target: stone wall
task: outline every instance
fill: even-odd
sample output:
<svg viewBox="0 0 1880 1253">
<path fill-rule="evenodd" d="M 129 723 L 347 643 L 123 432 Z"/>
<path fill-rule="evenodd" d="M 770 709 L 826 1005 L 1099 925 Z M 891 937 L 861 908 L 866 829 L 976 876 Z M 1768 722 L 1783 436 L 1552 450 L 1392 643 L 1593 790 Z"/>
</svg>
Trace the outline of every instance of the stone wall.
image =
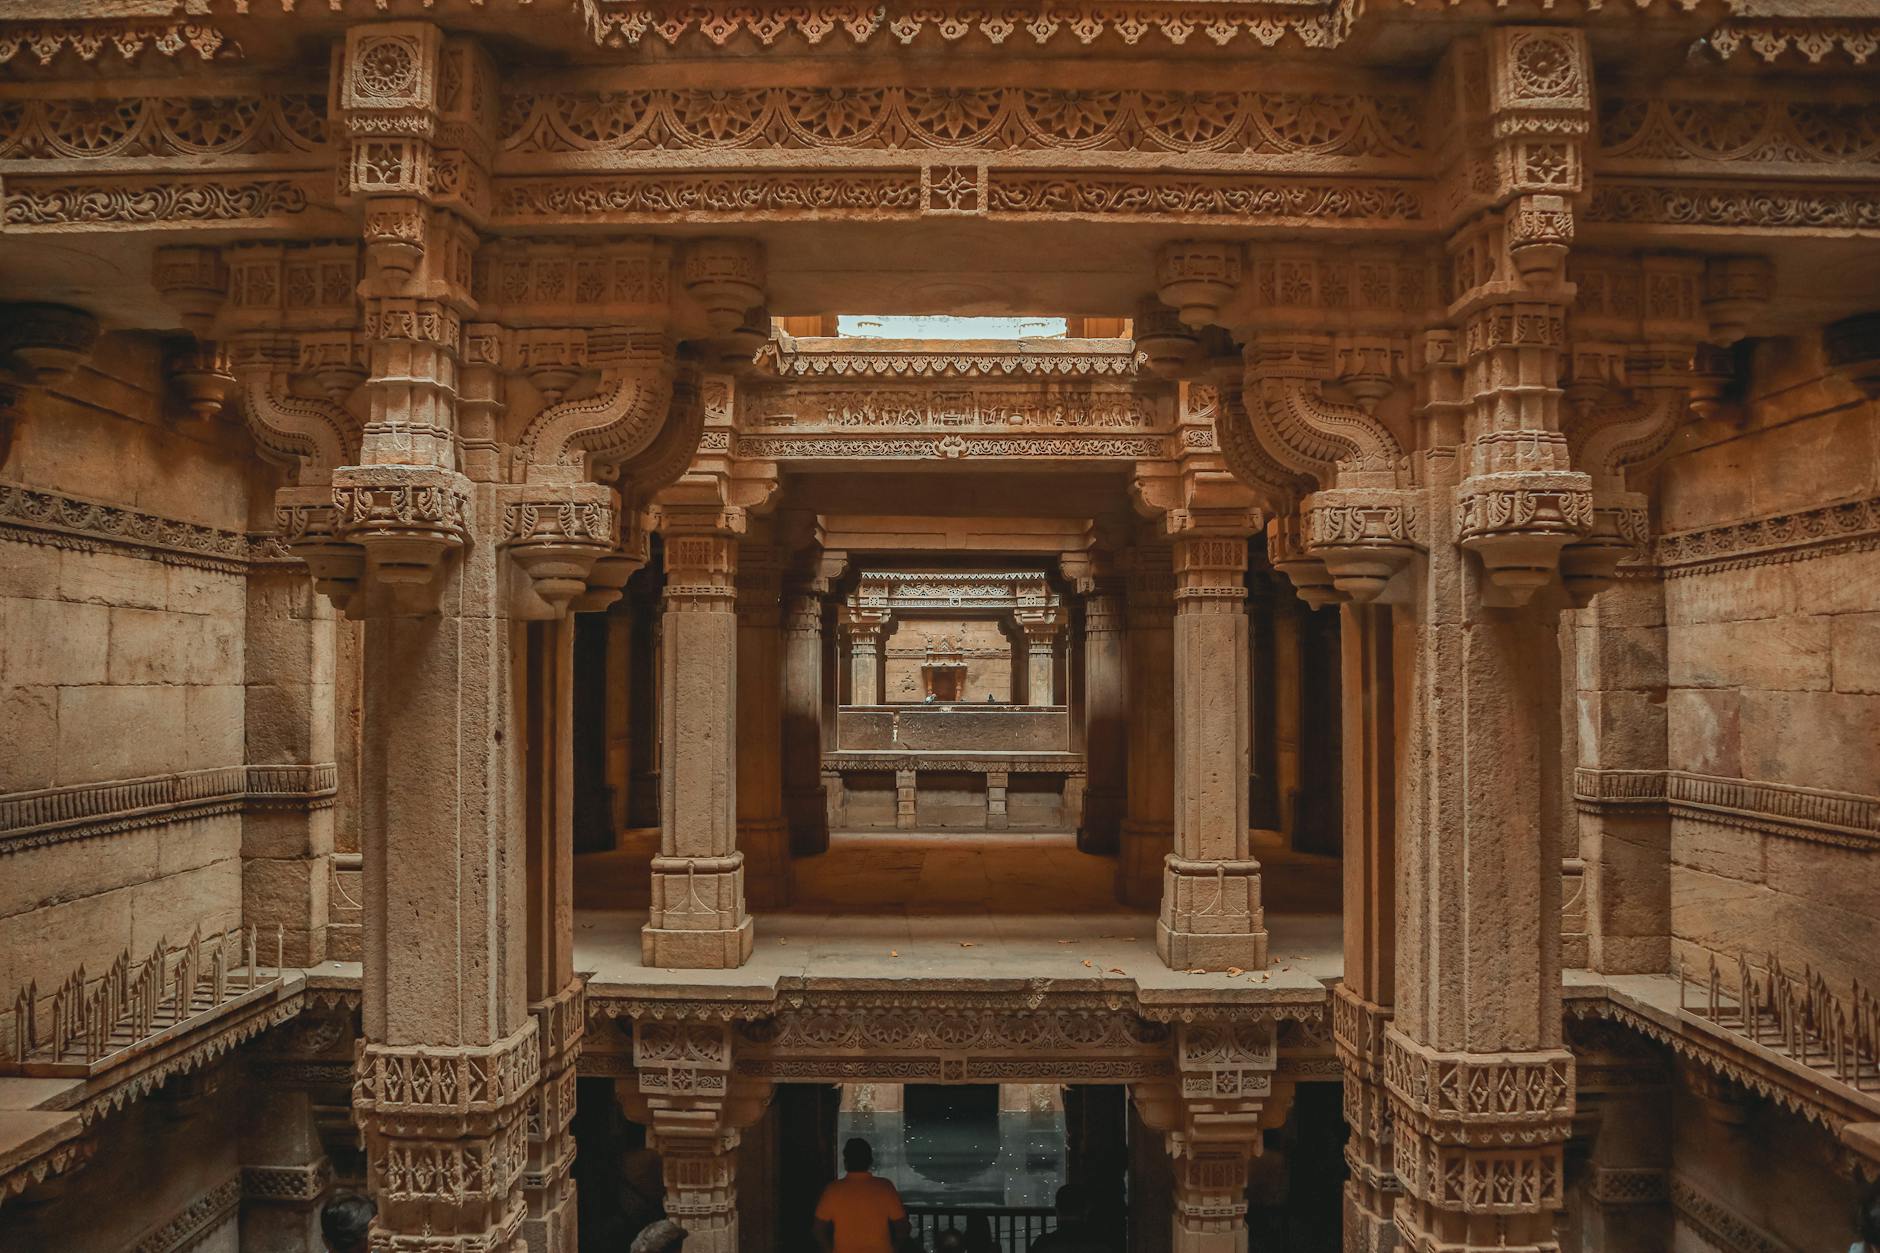
<svg viewBox="0 0 1880 1253">
<path fill-rule="evenodd" d="M 1743 405 L 1689 431 L 1661 469 L 1662 592 L 1629 580 L 1579 616 L 1581 809 L 1589 793 L 1600 793 L 1609 877 L 1596 912 L 1608 931 L 1643 936 L 1654 913 L 1671 941 L 1655 959 L 1631 954 L 1633 969 L 1682 960 L 1700 977 L 1713 955 L 1732 967 L 1739 952 L 1758 964 L 1771 951 L 1795 971 L 1810 963 L 1844 992 L 1880 948 L 1880 548 L 1880 412 L 1850 384 L 1825 373 L 1817 343 L 1802 337 L 1758 343 Z M 1667 852 L 1651 847 L 1656 820 Z"/>
<path fill-rule="evenodd" d="M 967 665 L 960 700 L 984 701 L 989 692 L 1000 702 L 1013 700 L 1012 644 L 997 620 L 964 618 L 914 618 L 903 616 L 885 648 L 883 698 L 886 703 L 920 702 L 925 696 L 921 667 L 931 649 L 958 650 Z"/>
<path fill-rule="evenodd" d="M 0 513 L 0 836 L 0 983 L 10 1002 L 15 986 L 36 979 L 44 992 L 80 963 L 100 973 L 126 945 L 141 957 L 162 938 L 181 945 L 195 928 L 229 928 L 242 921 L 242 800 L 246 791 L 245 568 L 241 553 L 251 516 L 248 478 L 253 455 L 228 427 L 189 437 L 166 425 L 157 393 L 159 350 L 151 340 L 106 337 L 88 368 L 36 398 L 0 476 L 8 505 Z M 155 527 L 150 518 L 195 524 L 187 534 Z"/>
</svg>

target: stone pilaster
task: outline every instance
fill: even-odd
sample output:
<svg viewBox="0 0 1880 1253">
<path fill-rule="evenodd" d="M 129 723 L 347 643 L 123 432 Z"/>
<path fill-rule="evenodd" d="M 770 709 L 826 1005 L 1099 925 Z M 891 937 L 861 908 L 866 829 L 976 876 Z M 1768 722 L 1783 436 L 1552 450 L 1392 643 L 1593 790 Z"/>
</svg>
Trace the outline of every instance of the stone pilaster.
<svg viewBox="0 0 1880 1253">
<path fill-rule="evenodd" d="M 828 800 L 820 777 L 823 739 L 822 694 L 824 639 L 824 605 L 822 596 L 808 591 L 789 596 L 784 606 L 782 752 L 785 811 L 789 825 L 790 849 L 795 854 L 812 854 L 828 848 Z"/>
<path fill-rule="evenodd" d="M 986 773 L 986 788 L 987 804 L 986 825 L 988 830 L 1006 830 L 1009 826 L 1008 799 L 1009 771 L 995 770 Z"/>
<path fill-rule="evenodd" d="M 1121 825 L 1117 874 L 1117 896 L 1123 903 L 1151 908 L 1160 900 L 1164 860 L 1173 847 L 1174 745 L 1172 571 L 1168 549 L 1157 544 L 1132 548 L 1127 555 L 1126 662 L 1128 698 L 1127 813 Z"/>
<path fill-rule="evenodd" d="M 660 855 L 653 862 L 652 911 L 643 935 L 643 959 L 647 965 L 674 968 L 724 968 L 740 966 L 749 956 L 753 940 L 752 923 L 745 909 L 743 856 L 737 847 L 737 682 L 738 636 L 735 584 L 741 511 L 723 510 L 696 517 L 688 510 L 673 510 L 665 518 L 666 584 L 661 677 L 662 786 Z"/>
<path fill-rule="evenodd" d="M 302 569 L 259 565 L 248 573 L 244 680 L 245 760 L 251 766 L 316 783 L 324 776 L 327 786 L 284 789 L 304 793 L 287 801 L 252 798 L 242 809 L 243 923 L 267 938 L 279 935 L 285 959 L 293 965 L 315 965 L 326 960 L 330 866 L 334 846 L 335 734 L 335 621 L 331 604 L 316 593 Z"/>
<path fill-rule="evenodd" d="M 1247 777 L 1249 772 L 1248 683 L 1249 656 L 1244 578 L 1248 544 L 1243 534 L 1189 533 L 1175 535 L 1174 706 L 1175 794 L 1174 851 L 1166 861 L 1156 947 L 1166 963 L 1177 968 L 1263 968 L 1266 963 L 1266 939 L 1260 893 L 1259 865 L 1249 852 Z"/>
<path fill-rule="evenodd" d="M 918 826 L 917 787 L 917 771 L 910 768 L 895 771 L 896 795 L 896 828 L 900 830 L 912 830 Z"/>
<path fill-rule="evenodd" d="M 1110 852 L 1118 847 L 1127 801 L 1126 781 L 1129 746 L 1129 697 L 1127 686 L 1124 580 L 1112 575 L 1094 578 L 1084 601 L 1085 746 L 1087 773 L 1082 830 L 1085 851 Z"/>
<path fill-rule="evenodd" d="M 780 632 L 781 571 L 776 546 L 746 537 L 739 545 L 739 565 L 736 578 L 738 637 L 737 728 L 737 814 L 738 846 L 744 855 L 749 903 L 763 908 L 786 905 L 791 897 L 792 873 L 788 830 L 784 817 L 782 753 L 783 641 Z"/>
</svg>

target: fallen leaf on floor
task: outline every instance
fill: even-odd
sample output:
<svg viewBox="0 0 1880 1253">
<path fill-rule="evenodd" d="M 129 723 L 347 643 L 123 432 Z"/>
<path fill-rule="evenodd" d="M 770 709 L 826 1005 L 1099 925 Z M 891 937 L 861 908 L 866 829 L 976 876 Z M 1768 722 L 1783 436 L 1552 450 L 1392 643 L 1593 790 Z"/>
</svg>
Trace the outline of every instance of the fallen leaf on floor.
<svg viewBox="0 0 1880 1253">
<path fill-rule="evenodd" d="M 1107 972 L 1125 976 L 1126 971 L 1118 967 L 1110 967 Z"/>
<path fill-rule="evenodd" d="M 1094 968 L 1092 962 L 1088 959 L 1084 959 L 1081 964 L 1087 968 Z"/>
<path fill-rule="evenodd" d="M 1242 968 L 1231 966 L 1227 968 L 1226 973 L 1231 976 L 1237 976 L 1243 973 Z"/>
<path fill-rule="evenodd" d="M 975 946 L 975 942 L 962 941 L 960 943 L 960 947 L 965 948 L 970 948 Z"/>
<path fill-rule="evenodd" d="M 1060 945 L 1068 945 L 1074 942 L 1069 939 L 1060 939 L 1055 942 Z"/>
<path fill-rule="evenodd" d="M 899 955 L 898 950 L 891 950 L 889 954 L 890 958 L 898 958 Z"/>
<path fill-rule="evenodd" d="M 1206 969 L 1198 968 L 1193 968 L 1185 972 L 1191 975 L 1203 975 L 1207 973 Z"/>
</svg>

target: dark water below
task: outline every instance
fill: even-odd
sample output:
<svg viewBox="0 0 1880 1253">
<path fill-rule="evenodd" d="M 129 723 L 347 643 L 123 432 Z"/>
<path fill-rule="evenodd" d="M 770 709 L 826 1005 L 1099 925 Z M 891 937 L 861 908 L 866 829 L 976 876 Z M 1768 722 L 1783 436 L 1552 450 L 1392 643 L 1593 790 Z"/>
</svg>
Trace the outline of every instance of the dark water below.
<svg viewBox="0 0 1880 1253">
<path fill-rule="evenodd" d="M 856 1135 L 870 1141 L 875 1153 L 875 1172 L 894 1182 L 907 1205 L 928 1206 L 1049 1207 L 1064 1180 L 1065 1128 L 1063 1113 L 997 1113 L 966 1109 L 923 1111 L 915 1109 L 905 1113 L 842 1113 L 838 1120 L 838 1144 Z"/>
</svg>

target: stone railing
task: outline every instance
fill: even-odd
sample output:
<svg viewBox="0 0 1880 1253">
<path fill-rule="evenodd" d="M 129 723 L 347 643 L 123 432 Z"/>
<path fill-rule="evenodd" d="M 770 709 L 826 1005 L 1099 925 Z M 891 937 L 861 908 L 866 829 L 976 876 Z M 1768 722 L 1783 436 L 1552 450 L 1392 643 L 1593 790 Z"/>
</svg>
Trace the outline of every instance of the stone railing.
<svg viewBox="0 0 1880 1253">
<path fill-rule="evenodd" d="M 970 754 L 1068 751 L 1070 740 L 1069 713 L 1065 706 L 1022 706 L 987 704 L 909 704 L 877 706 L 846 706 L 837 711 L 837 751 L 842 752 L 941 752 Z"/>
</svg>

